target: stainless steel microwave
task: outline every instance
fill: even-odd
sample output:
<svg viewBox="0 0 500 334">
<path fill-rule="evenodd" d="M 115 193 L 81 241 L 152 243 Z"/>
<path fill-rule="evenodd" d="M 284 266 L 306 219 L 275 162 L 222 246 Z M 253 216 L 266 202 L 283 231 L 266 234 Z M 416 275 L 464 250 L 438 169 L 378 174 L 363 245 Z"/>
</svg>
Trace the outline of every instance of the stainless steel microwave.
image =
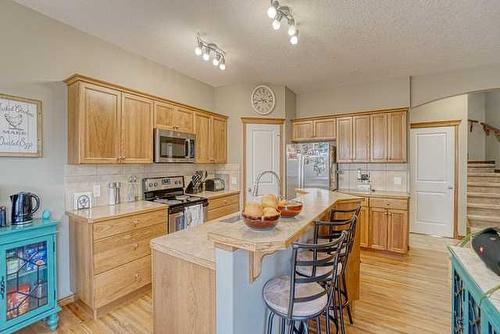
<svg viewBox="0 0 500 334">
<path fill-rule="evenodd" d="M 192 134 L 155 128 L 154 131 L 154 162 L 159 163 L 181 162 L 188 163 L 195 163 L 195 135 Z"/>
</svg>

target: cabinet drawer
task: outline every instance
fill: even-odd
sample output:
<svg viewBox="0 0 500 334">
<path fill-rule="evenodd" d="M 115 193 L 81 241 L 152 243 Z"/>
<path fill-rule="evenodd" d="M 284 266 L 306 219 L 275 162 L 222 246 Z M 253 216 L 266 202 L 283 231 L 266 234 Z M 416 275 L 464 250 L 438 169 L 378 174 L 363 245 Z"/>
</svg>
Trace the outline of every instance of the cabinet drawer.
<svg viewBox="0 0 500 334">
<path fill-rule="evenodd" d="M 239 204 L 239 194 L 234 194 L 236 195 L 231 195 L 213 199 L 210 199 L 209 202 L 208 209 L 209 211 L 218 208 L 223 207 L 228 205 Z"/>
<path fill-rule="evenodd" d="M 166 209 L 161 209 L 161 210 L 114 219 L 94 223 L 93 228 L 93 235 L 95 240 L 118 234 L 132 231 L 138 229 L 162 223 L 166 224 L 167 220 L 167 216 Z"/>
<path fill-rule="evenodd" d="M 150 240 L 156 237 L 166 234 L 166 223 L 161 223 L 149 227 L 143 228 L 129 232 L 111 236 L 97 241 L 94 245 L 94 266 L 96 275 L 150 254 Z"/>
<path fill-rule="evenodd" d="M 95 306 L 99 308 L 144 286 L 151 283 L 151 256 L 149 255 L 95 276 L 95 284 L 96 288 L 95 293 Z"/>
<path fill-rule="evenodd" d="M 395 209 L 404 210 L 408 210 L 408 201 L 405 199 L 400 199 L 380 198 L 371 198 L 370 201 L 370 207 L 381 208 Z"/>
<path fill-rule="evenodd" d="M 231 214 L 231 213 L 235 213 L 239 211 L 239 203 L 235 203 L 237 204 L 233 204 L 225 206 L 224 206 L 214 209 L 209 210 L 208 212 L 208 216 L 207 221 L 208 221 Z"/>
</svg>

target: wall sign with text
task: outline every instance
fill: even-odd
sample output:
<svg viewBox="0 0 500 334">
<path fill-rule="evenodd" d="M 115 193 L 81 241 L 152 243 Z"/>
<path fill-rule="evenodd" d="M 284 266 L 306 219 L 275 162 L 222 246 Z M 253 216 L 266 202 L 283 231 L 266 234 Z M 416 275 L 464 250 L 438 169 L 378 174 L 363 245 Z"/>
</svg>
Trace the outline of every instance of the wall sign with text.
<svg viewBox="0 0 500 334">
<path fill-rule="evenodd" d="M 0 94 L 0 156 L 38 157 L 42 156 L 42 101 Z"/>
</svg>

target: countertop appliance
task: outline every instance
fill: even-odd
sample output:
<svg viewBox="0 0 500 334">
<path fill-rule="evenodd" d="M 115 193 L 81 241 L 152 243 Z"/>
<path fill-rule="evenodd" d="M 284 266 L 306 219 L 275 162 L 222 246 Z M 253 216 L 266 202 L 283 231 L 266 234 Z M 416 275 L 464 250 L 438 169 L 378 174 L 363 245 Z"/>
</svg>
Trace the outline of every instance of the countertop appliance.
<svg viewBox="0 0 500 334">
<path fill-rule="evenodd" d="M 168 226 L 168 233 L 172 233 L 192 226 L 201 224 L 206 220 L 207 216 L 208 199 L 198 196 L 188 195 L 184 193 L 184 176 L 172 176 L 168 177 L 145 178 L 142 183 L 144 195 L 144 200 L 151 201 L 168 205 L 168 213 L 169 217 Z"/>
<path fill-rule="evenodd" d="M 12 202 L 11 219 L 11 225 L 20 225 L 24 224 L 29 223 L 33 220 L 33 215 L 39 208 L 40 204 L 40 200 L 39 196 L 33 193 L 27 192 L 19 192 L 19 193 L 11 195 L 10 198 Z"/>
<path fill-rule="evenodd" d="M 336 190 L 338 182 L 337 177 L 336 148 L 331 142 L 316 142 L 314 143 L 288 144 L 286 148 L 286 168 L 287 172 L 286 179 L 286 193 L 287 197 L 295 197 L 295 188 L 304 188 L 313 187 L 332 190 Z"/>
<path fill-rule="evenodd" d="M 195 163 L 195 135 L 192 134 L 155 128 L 154 131 L 154 162 L 159 163 L 170 163 L 172 162 Z"/>
<path fill-rule="evenodd" d="M 195 194 L 203 191 L 203 184 L 208 174 L 206 170 L 198 170 L 194 172 L 190 182 L 189 183 L 185 191 L 187 193 L 191 194 Z"/>
<path fill-rule="evenodd" d="M 208 179 L 205 182 L 205 190 L 208 191 L 216 192 L 217 191 L 223 191 L 225 188 L 225 183 L 223 179 L 222 178 L 214 177 L 216 178 Z"/>
</svg>

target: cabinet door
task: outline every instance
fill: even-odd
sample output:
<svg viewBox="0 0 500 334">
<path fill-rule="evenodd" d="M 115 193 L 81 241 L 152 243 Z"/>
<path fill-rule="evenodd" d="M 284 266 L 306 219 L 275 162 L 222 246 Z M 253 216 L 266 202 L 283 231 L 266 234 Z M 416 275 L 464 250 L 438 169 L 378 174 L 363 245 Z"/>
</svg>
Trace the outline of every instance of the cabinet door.
<svg viewBox="0 0 500 334">
<path fill-rule="evenodd" d="M 388 234 L 388 213 L 386 209 L 374 208 L 370 208 L 370 247 L 374 249 L 383 250 L 387 250 Z"/>
<path fill-rule="evenodd" d="M 175 109 L 174 105 L 162 102 L 156 101 L 154 103 L 154 128 L 160 128 L 164 129 L 173 130 L 173 114 Z"/>
<path fill-rule="evenodd" d="M 371 162 L 386 162 L 388 154 L 387 152 L 388 144 L 388 115 L 384 113 L 382 114 L 376 114 L 370 116 L 371 128 Z"/>
<path fill-rule="evenodd" d="M 212 135 L 211 137 L 212 139 L 211 147 L 212 151 L 212 159 L 214 163 L 225 163 L 227 156 L 227 137 L 226 120 L 222 118 L 212 117 L 211 127 Z"/>
<path fill-rule="evenodd" d="M 402 253 L 406 253 L 408 250 L 408 212 L 404 210 L 388 210 L 388 250 L 395 252 Z"/>
<path fill-rule="evenodd" d="M 296 141 L 305 140 L 309 140 L 313 138 L 314 132 L 313 122 L 311 121 L 305 121 L 303 122 L 294 122 L 292 125 L 292 140 Z"/>
<path fill-rule="evenodd" d="M 193 126 L 194 128 L 194 112 L 190 110 L 178 107 L 173 111 L 172 124 L 174 130 L 187 133 L 193 133 L 194 131 Z"/>
<path fill-rule="evenodd" d="M 122 143 L 122 162 L 127 163 L 152 163 L 153 145 L 153 101 L 139 96 L 123 93 L 121 125 Z"/>
<path fill-rule="evenodd" d="M 408 132 L 407 125 L 407 112 L 396 112 L 388 114 L 388 160 L 391 162 L 407 162 L 407 136 Z"/>
<path fill-rule="evenodd" d="M 336 120 L 334 119 L 323 119 L 321 120 L 315 120 L 313 124 L 314 124 L 314 137 L 315 139 L 326 140 L 335 140 L 336 138 Z"/>
<path fill-rule="evenodd" d="M 352 162 L 352 149 L 353 139 L 352 134 L 353 136 L 352 122 L 353 118 L 349 117 L 337 118 L 337 162 Z"/>
<path fill-rule="evenodd" d="M 83 156 L 80 156 L 80 163 L 118 163 L 120 154 L 120 126 L 121 104 L 121 92 L 87 83 L 81 83 L 81 100 L 82 105 L 80 119 L 80 126 L 79 130 L 80 134 L 80 151 Z M 68 137 L 75 134 L 68 133 Z"/>
<path fill-rule="evenodd" d="M 353 116 L 353 145 L 352 160 L 356 162 L 369 162 L 370 158 L 370 115 L 364 116 Z"/>
<path fill-rule="evenodd" d="M 2 257 L 0 273 L 2 280 L 3 289 L 2 293 L 6 297 L 1 299 L 0 314 L 0 333 L 5 324 L 8 327 L 13 326 L 19 323 L 36 316 L 56 306 L 55 281 L 56 283 L 55 270 L 54 241 L 53 236 L 45 236 L 4 245 L 0 249 L 0 256 Z"/>
<path fill-rule="evenodd" d="M 362 207 L 361 209 L 358 223 L 360 236 L 360 246 L 363 247 L 369 247 L 370 244 L 369 239 L 370 232 L 369 229 L 369 211 L 367 207 Z"/>
<path fill-rule="evenodd" d="M 197 113 L 195 115 L 195 123 L 196 145 L 195 151 L 196 159 L 197 163 L 211 163 L 211 139 L 210 120 L 210 116 L 205 114 Z"/>
</svg>

